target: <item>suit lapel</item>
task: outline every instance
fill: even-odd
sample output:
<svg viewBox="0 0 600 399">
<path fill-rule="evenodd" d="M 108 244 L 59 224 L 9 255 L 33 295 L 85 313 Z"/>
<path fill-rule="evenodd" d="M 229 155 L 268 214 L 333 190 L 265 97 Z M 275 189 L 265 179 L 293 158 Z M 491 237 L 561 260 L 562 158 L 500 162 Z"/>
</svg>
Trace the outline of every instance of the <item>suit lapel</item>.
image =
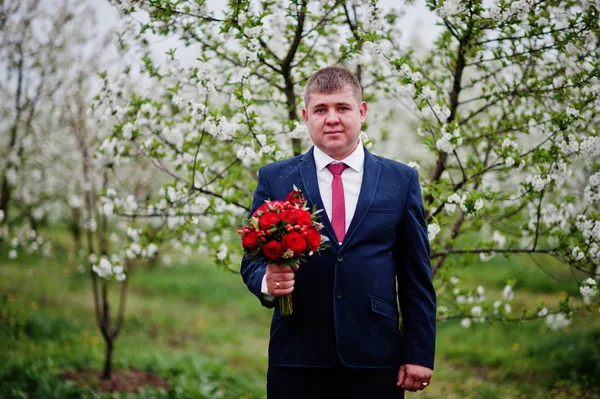
<svg viewBox="0 0 600 399">
<path fill-rule="evenodd" d="M 330 243 L 336 247 L 339 247 L 333 228 L 324 208 L 319 188 L 315 161 L 314 160 L 313 147 L 309 151 L 300 158 L 299 168 L 302 178 L 305 196 L 308 201 L 309 206 L 316 205 L 317 210 L 322 210 L 319 214 L 321 223 L 323 224 L 328 237 L 330 238 Z"/>
<path fill-rule="evenodd" d="M 369 152 L 365 149 L 364 170 L 362 182 L 356 209 L 342 244 L 342 250 L 352 238 L 370 207 L 376 194 L 379 178 L 380 178 L 381 166 L 376 158 Z"/>
</svg>

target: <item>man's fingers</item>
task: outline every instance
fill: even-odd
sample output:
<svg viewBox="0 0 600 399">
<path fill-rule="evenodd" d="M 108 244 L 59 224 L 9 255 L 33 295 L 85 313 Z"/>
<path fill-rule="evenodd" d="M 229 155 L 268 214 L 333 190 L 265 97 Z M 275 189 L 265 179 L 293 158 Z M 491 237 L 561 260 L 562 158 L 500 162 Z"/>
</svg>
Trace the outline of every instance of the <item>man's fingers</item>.
<svg viewBox="0 0 600 399">
<path fill-rule="evenodd" d="M 414 391 L 413 386 L 415 385 L 415 381 L 413 380 L 412 376 L 408 375 L 406 375 L 404 380 L 401 386 L 402 386 L 403 389 L 411 391 Z"/>
<path fill-rule="evenodd" d="M 400 386 L 403 384 L 405 377 L 405 366 L 401 364 L 400 369 L 398 374 L 398 378 L 397 385 Z"/>
<path fill-rule="evenodd" d="M 268 269 L 274 273 L 293 273 L 293 271 L 292 267 L 286 265 L 272 264 L 268 264 Z"/>
</svg>

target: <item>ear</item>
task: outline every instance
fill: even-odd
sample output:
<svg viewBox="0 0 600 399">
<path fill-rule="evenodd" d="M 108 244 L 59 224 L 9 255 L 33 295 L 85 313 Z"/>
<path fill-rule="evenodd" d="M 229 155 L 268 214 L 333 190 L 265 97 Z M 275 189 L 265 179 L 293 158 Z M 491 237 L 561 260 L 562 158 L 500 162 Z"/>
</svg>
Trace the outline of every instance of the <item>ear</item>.
<svg viewBox="0 0 600 399">
<path fill-rule="evenodd" d="M 308 113 L 306 109 L 304 107 L 302 110 L 302 114 L 305 124 L 308 123 Z"/>
<path fill-rule="evenodd" d="M 361 124 L 364 123 L 365 120 L 368 107 L 366 102 L 364 101 L 363 101 L 360 106 L 359 111 Z"/>
</svg>

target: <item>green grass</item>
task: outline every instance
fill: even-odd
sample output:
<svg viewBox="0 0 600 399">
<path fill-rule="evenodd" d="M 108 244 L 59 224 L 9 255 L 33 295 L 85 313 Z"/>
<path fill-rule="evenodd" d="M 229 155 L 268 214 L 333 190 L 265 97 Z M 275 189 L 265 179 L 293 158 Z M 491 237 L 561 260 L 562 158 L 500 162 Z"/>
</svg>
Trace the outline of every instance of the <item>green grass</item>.
<svg viewBox="0 0 600 399">
<path fill-rule="evenodd" d="M 125 324 L 114 353 L 114 369 L 131 368 L 153 372 L 171 381 L 169 389 L 147 389 L 138 394 L 102 395 L 60 380 L 59 374 L 66 370 L 102 367 L 103 343 L 95 324 L 89 274 L 80 274 L 69 260 L 68 248 L 58 246 L 56 257 L 46 260 L 30 257 L 0 261 L 0 398 L 217 398 L 264 398 L 270 311 L 263 308 L 243 284 L 239 275 L 218 270 L 212 264 L 195 258 L 188 265 L 171 269 L 160 267 L 135 269 L 131 274 Z M 423 392 L 406 396 L 428 398 L 598 398 L 600 382 L 600 323 L 597 312 L 577 316 L 567 331 L 551 331 L 539 321 L 508 325 L 496 324 L 488 325 L 474 324 L 465 330 L 455 321 L 439 322 L 436 367 L 432 385 Z M 488 297 L 499 296 L 507 278 L 518 277 L 515 302 L 530 303 L 541 294 L 564 291 L 575 294 L 570 278 L 564 277 L 559 284 L 551 279 L 543 281 L 544 272 L 526 259 L 513 257 L 510 261 L 499 257 L 481 265 L 455 269 L 465 283 L 488 286 Z M 544 266 L 554 273 L 564 273 L 556 264 L 549 263 Z M 116 309 L 116 290 L 111 291 L 112 308 Z"/>
</svg>

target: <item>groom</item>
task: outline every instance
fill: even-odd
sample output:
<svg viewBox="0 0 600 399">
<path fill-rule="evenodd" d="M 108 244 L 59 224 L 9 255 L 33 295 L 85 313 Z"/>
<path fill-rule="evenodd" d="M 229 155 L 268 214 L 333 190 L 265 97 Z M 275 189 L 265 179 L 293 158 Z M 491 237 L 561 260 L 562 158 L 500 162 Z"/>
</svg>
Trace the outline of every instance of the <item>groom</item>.
<svg viewBox="0 0 600 399">
<path fill-rule="evenodd" d="M 314 145 L 305 155 L 267 165 L 260 169 L 252 207 L 252 213 L 267 199 L 283 200 L 295 185 L 302 190 L 310 207 L 321 209 L 322 234 L 330 238 L 330 248 L 308 258 L 295 272 L 287 266 L 252 260 L 247 256 L 242 259 L 241 274 L 250 291 L 268 308 L 275 307 L 271 325 L 267 393 L 268 399 L 312 398 L 329 398 L 332 391 L 335 398 L 377 399 L 402 398 L 405 390 L 415 391 L 424 389 L 430 382 L 434 361 L 436 301 L 429 258 L 429 248 L 422 199 L 417 172 L 403 164 L 373 155 L 360 144 L 359 136 L 368 106 L 362 99 L 360 84 L 354 75 L 343 68 L 327 67 L 316 72 L 309 79 L 305 88 L 303 116 Z M 277 297 L 293 292 L 293 312 L 292 316 L 281 316 L 276 305 Z"/>
</svg>

